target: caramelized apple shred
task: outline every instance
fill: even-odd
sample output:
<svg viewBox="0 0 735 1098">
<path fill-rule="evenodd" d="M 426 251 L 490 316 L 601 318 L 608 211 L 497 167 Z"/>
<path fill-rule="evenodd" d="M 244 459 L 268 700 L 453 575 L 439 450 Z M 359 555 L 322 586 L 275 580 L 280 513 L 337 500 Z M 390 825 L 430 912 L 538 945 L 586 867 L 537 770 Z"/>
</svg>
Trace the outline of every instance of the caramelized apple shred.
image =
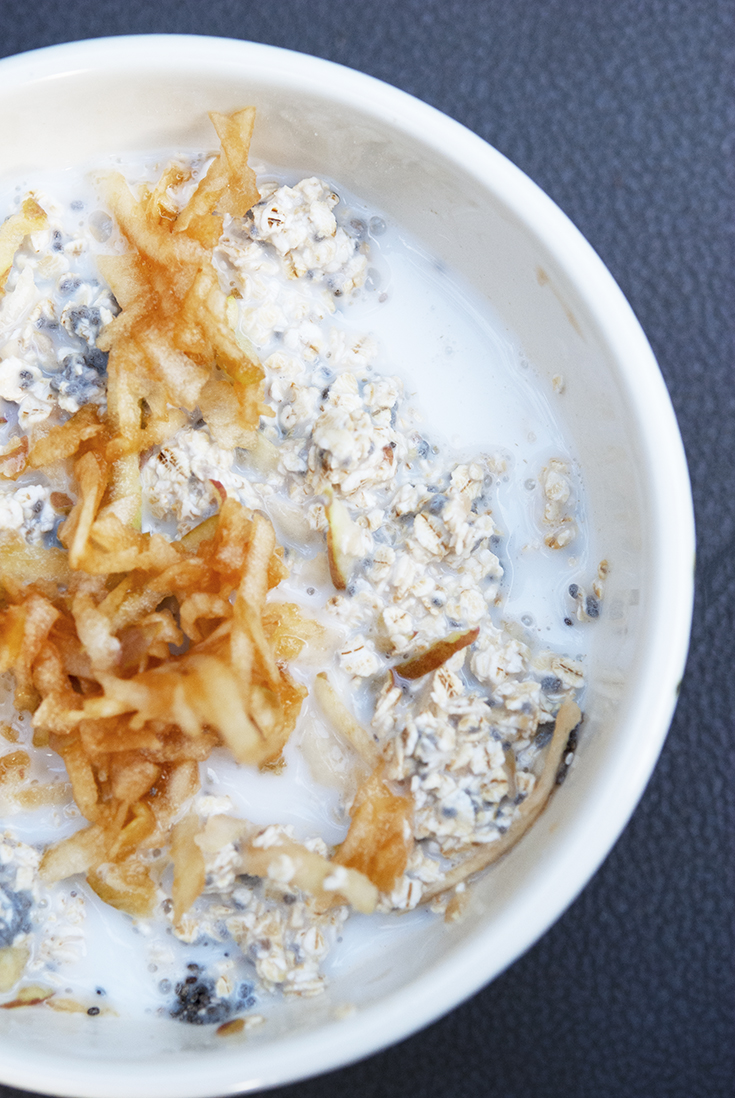
<svg viewBox="0 0 735 1098">
<path fill-rule="evenodd" d="M 411 822 L 413 803 L 409 796 L 395 794 L 384 780 L 382 761 L 359 789 L 353 803 L 350 830 L 334 858 L 339 864 L 361 871 L 383 892 L 390 892 L 405 870 L 413 844 Z"/>
<path fill-rule="evenodd" d="M 255 112 L 249 107 L 230 116 L 211 115 L 223 148 L 181 212 L 171 208 L 167 188 L 183 181 L 180 167 L 168 166 L 157 185 L 134 197 L 122 176 L 112 174 L 104 180 L 107 199 L 130 251 L 100 258 L 99 265 L 122 309 L 99 337 L 99 348 L 109 352 L 107 413 L 89 405 L 27 446 L 2 456 L 4 476 L 71 458 L 78 497 L 59 532 L 66 551 L 36 551 L 17 541 L 4 545 L 0 570 L 4 608 L 0 612 L 0 671 L 14 672 L 16 707 L 33 711 L 34 743 L 51 746 L 64 759 L 75 801 L 90 825 L 46 851 L 40 875 L 49 883 L 80 872 L 105 902 L 137 916 L 151 914 L 158 890 L 142 855 L 149 848 L 171 846 L 176 919 L 181 918 L 204 888 L 203 858 L 196 844 L 197 818 L 180 812 L 199 788 L 198 765 L 216 745 L 225 744 L 240 763 L 275 766 L 294 727 L 307 690 L 292 679 L 286 666 L 319 627 L 304 620 L 295 606 L 266 603 L 267 594 L 287 573 L 268 518 L 248 511 L 222 490 L 220 512 L 178 542 L 141 532 L 140 453 L 170 437 L 197 406 L 216 437 L 225 435 L 228 445 L 252 446 L 263 406 L 263 368 L 235 338 L 211 255 L 227 212 L 241 217 L 260 198 L 247 159 Z M 3 227 L 0 242 L 2 281 L 24 236 L 46 220 L 42 210 L 31 199 Z"/>
</svg>

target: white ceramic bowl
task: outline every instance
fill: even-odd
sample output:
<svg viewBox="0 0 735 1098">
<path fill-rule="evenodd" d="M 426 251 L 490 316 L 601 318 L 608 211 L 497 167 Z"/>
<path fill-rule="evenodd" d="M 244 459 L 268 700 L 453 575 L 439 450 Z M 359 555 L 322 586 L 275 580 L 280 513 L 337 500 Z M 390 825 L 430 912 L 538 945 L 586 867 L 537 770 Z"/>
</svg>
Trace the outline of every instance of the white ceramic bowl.
<svg viewBox="0 0 735 1098">
<path fill-rule="evenodd" d="M 613 566 L 588 668 L 587 719 L 575 769 L 527 837 L 476 886 L 466 920 L 448 928 L 441 922 L 382 948 L 354 971 L 340 975 L 323 998 L 292 1004 L 242 1044 L 217 1040 L 206 1030 L 165 1021 L 100 1020 L 39 1010 L 0 1012 L 0 1076 L 6 1084 L 59 1095 L 184 1098 L 242 1092 L 302 1078 L 364 1056 L 432 1021 L 488 982 L 536 940 L 578 894 L 617 839 L 645 787 L 667 732 L 686 653 L 692 602 L 693 522 L 686 464 L 671 405 L 651 350 L 628 304 L 599 258 L 559 209 L 519 170 L 464 127 L 394 88 L 322 60 L 261 45 L 195 37 L 123 37 L 55 47 L 0 61 L 0 123 L 3 175 L 83 164 L 119 152 L 213 145 L 207 110 L 229 111 L 252 102 L 259 109 L 254 155 L 266 161 L 326 175 L 392 217 L 487 297 L 542 376 L 564 375 L 567 389 L 558 410 L 584 471 L 592 535 Z M 472 397 L 447 388 L 446 401 L 470 414 Z M 358 1012 L 336 1022 L 334 1006 L 354 1002 Z"/>
</svg>

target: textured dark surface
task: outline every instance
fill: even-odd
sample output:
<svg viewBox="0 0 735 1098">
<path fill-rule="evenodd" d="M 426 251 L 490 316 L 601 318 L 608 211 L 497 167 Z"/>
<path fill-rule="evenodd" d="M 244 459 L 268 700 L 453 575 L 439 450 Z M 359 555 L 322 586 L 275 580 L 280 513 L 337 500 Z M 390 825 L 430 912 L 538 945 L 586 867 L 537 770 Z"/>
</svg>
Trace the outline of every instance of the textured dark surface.
<svg viewBox="0 0 735 1098">
<path fill-rule="evenodd" d="M 692 649 L 678 711 L 658 768 L 628 829 L 585 892 L 546 937 L 488 988 L 428 1030 L 357 1066 L 273 1093 L 286 1098 L 463 1096 L 511 1098 L 716 1098 L 735 1095 L 733 799 L 735 684 L 735 473 L 735 402 L 733 328 L 733 138 L 735 134 L 735 0 L 526 0 L 397 0 L 387 3 L 288 0 L 265 6 L 232 0 L 133 2 L 102 0 L 0 0 L 0 54 L 104 34 L 159 32 L 203 33 L 253 39 L 327 57 L 377 76 L 414 94 L 460 120 L 504 152 L 547 191 L 580 227 L 617 278 L 649 336 L 675 403 L 690 463 L 698 522 L 700 571 Z"/>
</svg>

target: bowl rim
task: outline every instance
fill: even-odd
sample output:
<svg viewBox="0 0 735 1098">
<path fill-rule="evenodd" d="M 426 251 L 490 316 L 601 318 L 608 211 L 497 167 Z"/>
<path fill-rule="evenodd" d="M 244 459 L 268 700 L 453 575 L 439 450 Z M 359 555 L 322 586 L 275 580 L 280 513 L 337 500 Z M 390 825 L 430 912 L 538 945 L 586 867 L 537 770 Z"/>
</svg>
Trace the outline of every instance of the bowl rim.
<svg viewBox="0 0 735 1098">
<path fill-rule="evenodd" d="M 341 101 L 369 112 L 374 119 L 405 131 L 454 160 L 516 213 L 527 231 L 548 248 L 579 293 L 599 332 L 615 353 L 645 427 L 644 442 L 653 499 L 657 500 L 657 536 L 666 553 L 657 581 L 658 589 L 678 592 L 663 609 L 657 634 L 667 639 L 653 659 L 659 688 L 629 718 L 640 733 L 638 753 L 627 761 L 626 783 L 585 813 L 585 823 L 550 860 L 525 894 L 534 896 L 533 916 L 520 922 L 503 913 L 493 927 L 502 926 L 502 950 L 482 951 L 483 930 L 415 980 L 354 1016 L 279 1042 L 279 1057 L 266 1047 L 248 1046 L 246 1056 L 234 1052 L 221 1055 L 177 1054 L 182 1070 L 174 1068 L 170 1059 L 139 1062 L 69 1058 L 35 1049 L 31 1067 L 24 1050 L 5 1049 L 0 1074 L 8 1085 L 76 1098 L 127 1098 L 133 1085 L 141 1098 L 196 1098 L 249 1092 L 301 1080 L 352 1063 L 404 1038 L 441 1017 L 502 972 L 545 933 L 589 881 L 625 827 L 646 786 L 663 745 L 674 710 L 688 647 L 693 599 L 694 517 L 686 459 L 671 401 L 650 346 L 627 300 L 596 252 L 560 208 L 516 166 L 461 123 L 386 82 L 321 58 L 264 44 L 218 37 L 157 34 L 110 37 L 58 44 L 0 60 L 0 89 L 73 73 L 156 63 L 159 70 L 233 64 L 276 75 L 282 85 L 328 87 Z"/>
</svg>

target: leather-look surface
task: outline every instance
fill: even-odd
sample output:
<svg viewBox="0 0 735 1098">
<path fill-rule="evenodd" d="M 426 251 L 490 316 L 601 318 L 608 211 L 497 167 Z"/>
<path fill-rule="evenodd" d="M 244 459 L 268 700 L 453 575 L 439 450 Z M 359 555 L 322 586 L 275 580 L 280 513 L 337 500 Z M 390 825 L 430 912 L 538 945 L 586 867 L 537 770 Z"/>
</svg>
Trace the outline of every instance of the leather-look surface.
<svg viewBox="0 0 735 1098">
<path fill-rule="evenodd" d="M 119 33 L 184 32 L 248 38 L 317 54 L 370 73 L 419 96 L 469 126 L 528 172 L 572 218 L 610 267 L 645 328 L 673 397 L 689 458 L 698 520 L 699 589 L 690 659 L 674 724 L 657 770 L 629 827 L 584 893 L 551 931 L 491 986 L 427 1030 L 355 1067 L 273 1092 L 281 1098 L 414 1098 L 443 1095 L 453 1098 L 717 1098 L 735 1095 L 733 799 L 735 786 L 735 414 L 734 278 L 735 2 L 728 0 L 375 0 L 276 0 L 270 5 L 237 0 L 0 0 L 0 56 L 66 40 Z M 19 1092 L 0 1087 L 0 1098 Z"/>
</svg>

